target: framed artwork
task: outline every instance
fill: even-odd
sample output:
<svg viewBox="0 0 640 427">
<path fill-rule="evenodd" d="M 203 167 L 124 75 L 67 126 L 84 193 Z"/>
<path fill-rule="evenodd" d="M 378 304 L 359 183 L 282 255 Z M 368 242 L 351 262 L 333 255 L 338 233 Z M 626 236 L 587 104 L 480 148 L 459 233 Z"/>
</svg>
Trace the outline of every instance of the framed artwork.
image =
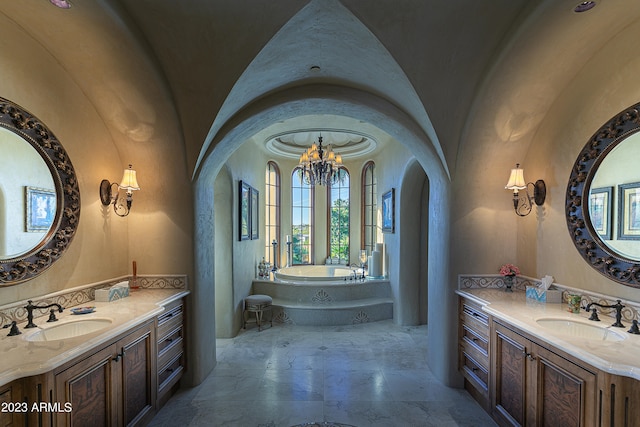
<svg viewBox="0 0 640 427">
<path fill-rule="evenodd" d="M 388 191 L 382 195 L 382 231 L 389 233 L 395 233 L 395 189 L 392 188 L 390 191 Z"/>
<path fill-rule="evenodd" d="M 612 201 L 613 187 L 594 188 L 590 190 L 589 199 L 589 216 L 593 227 L 602 240 L 611 240 L 612 236 L 612 211 L 613 205 Z"/>
<path fill-rule="evenodd" d="M 250 227 L 251 233 L 250 238 L 253 240 L 259 239 L 259 192 L 255 188 L 251 187 L 251 193 L 250 216 L 251 220 L 250 221 L 251 226 Z"/>
<path fill-rule="evenodd" d="M 26 220 L 25 227 L 27 232 L 41 232 L 49 230 L 53 223 L 55 217 L 57 205 L 55 191 L 33 187 L 25 186 Z"/>
<path fill-rule="evenodd" d="M 623 240 L 640 240 L 640 182 L 624 184 L 618 185 L 618 216 L 619 220 L 618 231 L 618 239 Z"/>
<path fill-rule="evenodd" d="M 251 220 L 251 187 L 246 183 L 241 180 L 239 183 L 239 222 L 238 220 L 239 228 L 239 240 L 250 240 Z"/>
</svg>

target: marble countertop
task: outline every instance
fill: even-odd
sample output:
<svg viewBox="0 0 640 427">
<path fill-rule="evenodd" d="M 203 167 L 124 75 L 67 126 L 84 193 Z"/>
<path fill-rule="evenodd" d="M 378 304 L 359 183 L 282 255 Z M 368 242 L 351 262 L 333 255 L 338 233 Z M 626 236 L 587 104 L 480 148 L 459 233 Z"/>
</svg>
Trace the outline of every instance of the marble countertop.
<svg viewBox="0 0 640 427">
<path fill-rule="evenodd" d="M 82 306 L 96 306 L 94 313 L 77 315 L 71 313 L 71 307 L 66 307 L 63 313 L 56 313 L 58 322 L 47 323 L 48 316 L 37 317 L 33 322 L 39 327 L 25 329 L 26 322 L 17 325 L 23 334 L 15 336 L 6 336 L 10 329 L 3 329 L 0 340 L 0 352 L 3 356 L 3 367 L 0 373 L 0 386 L 17 379 L 41 374 L 51 371 L 69 360 L 105 343 L 130 329 L 151 319 L 163 312 L 163 306 L 187 295 L 189 291 L 182 289 L 144 289 L 131 292 L 129 297 L 111 302 L 100 302 L 92 301 Z M 107 318 L 113 322 L 108 327 L 92 333 L 77 337 L 52 341 L 27 341 L 30 336 L 46 328 L 57 326 L 70 321 Z"/>
<path fill-rule="evenodd" d="M 640 354 L 640 335 L 626 333 L 632 323 L 623 320 L 624 328 L 610 326 L 615 319 L 600 313 L 600 322 L 588 321 L 589 313 L 583 310 L 578 314 L 574 314 L 568 311 L 566 304 L 541 303 L 533 301 L 527 301 L 524 292 L 517 292 L 508 293 L 500 289 L 461 289 L 456 291 L 460 295 L 475 301 L 483 305 L 483 311 L 495 318 L 501 319 L 539 339 L 605 372 L 633 378 L 640 380 L 640 360 L 637 355 Z M 539 325 L 536 321 L 542 318 L 549 318 L 566 320 L 604 327 L 624 336 L 623 341 L 614 341 L 577 338 Z"/>
</svg>

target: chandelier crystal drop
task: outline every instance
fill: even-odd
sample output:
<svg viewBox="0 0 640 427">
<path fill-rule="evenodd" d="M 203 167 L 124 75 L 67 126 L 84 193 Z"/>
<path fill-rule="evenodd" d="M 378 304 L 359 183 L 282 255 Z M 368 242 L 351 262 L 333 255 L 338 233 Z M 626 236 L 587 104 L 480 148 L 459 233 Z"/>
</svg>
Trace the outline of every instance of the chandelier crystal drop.
<svg viewBox="0 0 640 427">
<path fill-rule="evenodd" d="M 338 182 L 340 174 L 338 173 L 339 169 L 342 165 L 342 159 L 340 154 L 335 154 L 330 146 L 326 147 L 322 145 L 323 140 L 322 136 L 319 136 L 318 145 L 314 143 L 301 154 L 299 163 L 304 183 L 308 185 L 330 185 Z"/>
</svg>

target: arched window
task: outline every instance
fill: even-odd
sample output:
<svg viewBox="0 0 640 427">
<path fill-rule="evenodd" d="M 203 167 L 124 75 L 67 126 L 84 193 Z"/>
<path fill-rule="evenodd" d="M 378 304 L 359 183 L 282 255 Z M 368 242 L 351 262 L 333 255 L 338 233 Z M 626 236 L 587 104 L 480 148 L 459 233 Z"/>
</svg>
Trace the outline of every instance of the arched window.
<svg viewBox="0 0 640 427">
<path fill-rule="evenodd" d="M 279 242 L 280 238 L 280 172 L 276 163 L 272 161 L 268 161 L 266 169 L 265 182 L 265 237 L 266 241 L 265 245 L 265 260 L 271 263 L 275 263 L 280 267 L 280 253 L 277 254 L 277 259 L 273 260 L 273 250 L 271 242 L 275 239 Z"/>
<path fill-rule="evenodd" d="M 361 214 L 361 247 L 366 250 L 369 255 L 375 248 L 377 232 L 376 228 L 377 224 L 376 200 L 377 198 L 377 182 L 375 174 L 375 163 L 369 160 L 364 166 L 362 172 L 361 187 L 362 191 Z"/>
<path fill-rule="evenodd" d="M 292 174 L 292 217 L 292 239 L 291 252 L 292 264 L 311 264 L 313 261 L 313 210 L 314 192 L 312 186 L 304 183 L 303 177 L 300 168 L 295 168 Z"/>
<path fill-rule="evenodd" d="M 327 198 L 328 202 L 328 233 L 329 257 L 333 260 L 342 263 L 348 263 L 349 259 L 349 252 L 350 230 L 349 226 L 350 210 L 350 178 L 349 173 L 344 167 L 337 170 L 338 177 L 338 181 L 334 184 L 328 186 L 327 189 L 328 194 Z"/>
</svg>

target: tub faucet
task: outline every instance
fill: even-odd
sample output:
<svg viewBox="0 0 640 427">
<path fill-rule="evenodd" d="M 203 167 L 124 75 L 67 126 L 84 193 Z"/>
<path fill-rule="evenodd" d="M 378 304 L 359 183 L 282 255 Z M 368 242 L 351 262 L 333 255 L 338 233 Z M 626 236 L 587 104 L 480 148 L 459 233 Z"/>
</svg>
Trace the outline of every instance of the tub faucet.
<svg viewBox="0 0 640 427">
<path fill-rule="evenodd" d="M 53 307 L 57 307 L 58 311 L 62 313 L 64 309 L 60 304 L 54 303 L 45 306 L 41 306 L 33 305 L 33 301 L 29 299 L 27 307 L 23 307 L 27 310 L 27 324 L 24 328 L 33 328 L 38 326 L 33 323 L 33 313 L 34 309 L 47 309 Z M 54 310 L 51 310 L 51 315 L 48 322 L 52 322 L 57 320 L 54 314 Z"/>
<path fill-rule="evenodd" d="M 621 300 L 617 300 L 617 303 L 613 305 L 605 305 L 594 302 L 588 304 L 585 308 L 586 312 L 587 311 L 591 310 L 591 306 L 594 305 L 598 306 L 602 308 L 614 308 L 616 311 L 616 321 L 611 326 L 618 327 L 625 327 L 621 322 L 622 310 L 625 306 L 621 304 Z M 597 315 L 594 308 L 592 314 L 589 320 L 593 320 L 598 321 L 600 320 Z"/>
</svg>

